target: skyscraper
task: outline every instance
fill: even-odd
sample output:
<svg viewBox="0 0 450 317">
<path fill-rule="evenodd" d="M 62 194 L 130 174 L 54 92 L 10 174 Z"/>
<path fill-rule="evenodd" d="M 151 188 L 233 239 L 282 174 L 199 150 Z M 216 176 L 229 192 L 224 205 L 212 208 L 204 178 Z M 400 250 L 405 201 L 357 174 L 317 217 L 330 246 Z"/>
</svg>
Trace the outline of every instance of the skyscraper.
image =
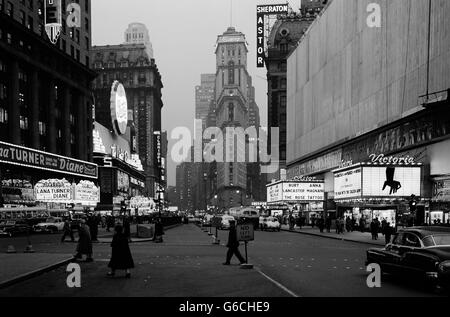
<svg viewBox="0 0 450 317">
<path fill-rule="evenodd" d="M 145 45 L 148 57 L 150 59 L 154 58 L 152 43 L 151 44 L 150 39 L 149 32 L 145 24 L 135 22 L 130 24 L 125 32 L 124 40 L 125 38 L 125 44 L 143 44 Z"/>
<path fill-rule="evenodd" d="M 201 84 L 195 88 L 196 102 L 196 119 L 202 120 L 202 128 L 205 129 L 207 125 L 207 120 L 210 106 L 211 102 L 214 98 L 215 80 L 215 74 L 201 74 Z"/>
<path fill-rule="evenodd" d="M 252 91 L 251 78 L 247 71 L 247 55 L 248 51 L 245 36 L 243 33 L 236 31 L 234 27 L 229 27 L 226 32 L 218 36 L 216 46 L 216 88 L 215 93 L 216 115 L 216 124 L 221 129 L 224 136 L 224 142 L 223 146 L 224 160 L 217 163 L 217 176 L 218 206 L 221 209 L 226 209 L 230 207 L 245 205 L 247 192 L 247 163 L 238 158 L 245 150 L 245 141 L 238 137 L 236 143 L 234 135 L 226 135 L 227 127 L 232 128 L 240 127 L 245 130 L 248 126 L 249 108 L 251 102 L 250 98 Z"/>
</svg>

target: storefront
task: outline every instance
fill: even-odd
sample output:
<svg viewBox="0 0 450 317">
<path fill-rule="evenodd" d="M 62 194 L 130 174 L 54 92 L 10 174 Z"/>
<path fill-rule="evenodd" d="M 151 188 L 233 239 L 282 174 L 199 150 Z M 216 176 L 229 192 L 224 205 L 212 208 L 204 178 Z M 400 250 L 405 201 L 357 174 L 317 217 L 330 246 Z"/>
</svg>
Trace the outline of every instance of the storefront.
<svg viewBox="0 0 450 317">
<path fill-rule="evenodd" d="M 93 163 L 78 160 L 7 143 L 0 142 L 0 195 L 1 199 L 0 212 L 8 212 L 11 217 L 15 210 L 19 213 L 35 211 L 35 212 L 57 210 L 65 210 L 67 206 L 67 201 L 54 201 L 50 202 L 42 201 L 41 199 L 45 192 L 38 192 L 43 181 L 55 179 L 64 179 L 70 184 L 75 184 L 86 179 L 96 183 L 98 176 L 98 166 Z M 64 196 L 61 191 L 61 196 Z"/>
<path fill-rule="evenodd" d="M 450 225 L 450 176 L 442 176 L 434 178 L 433 183 L 433 194 L 430 208 L 429 223 L 432 224 L 445 224 Z"/>
</svg>

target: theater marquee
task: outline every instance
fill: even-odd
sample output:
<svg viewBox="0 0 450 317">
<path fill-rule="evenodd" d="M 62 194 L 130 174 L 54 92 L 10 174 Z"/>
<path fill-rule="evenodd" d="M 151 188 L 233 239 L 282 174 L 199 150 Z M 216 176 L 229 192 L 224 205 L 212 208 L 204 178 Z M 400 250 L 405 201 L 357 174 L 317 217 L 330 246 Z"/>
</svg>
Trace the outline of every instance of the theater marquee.
<svg viewBox="0 0 450 317">
<path fill-rule="evenodd" d="M 88 178 L 97 179 L 98 175 L 98 168 L 96 164 L 91 163 L 40 151 L 15 145 L 3 142 L 0 142 L 0 162 L 3 163 L 50 171 L 60 173 L 73 175 Z"/>
</svg>

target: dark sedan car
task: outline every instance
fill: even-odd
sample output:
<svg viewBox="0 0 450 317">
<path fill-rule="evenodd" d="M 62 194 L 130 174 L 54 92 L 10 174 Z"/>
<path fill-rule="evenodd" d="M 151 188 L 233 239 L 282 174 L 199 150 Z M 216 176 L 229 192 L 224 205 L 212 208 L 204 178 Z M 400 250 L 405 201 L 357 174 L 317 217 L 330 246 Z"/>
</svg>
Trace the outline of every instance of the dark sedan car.
<svg viewBox="0 0 450 317">
<path fill-rule="evenodd" d="M 413 228 L 401 229 L 394 237 L 393 242 L 389 244 L 383 249 L 377 249 L 373 248 L 367 251 L 367 258 L 366 265 L 374 263 L 379 264 L 383 273 L 402 274 L 409 276 L 419 278 L 424 278 L 435 286 L 440 286 L 449 289 L 450 285 L 450 229 L 442 227 L 411 227 Z"/>
<path fill-rule="evenodd" d="M 5 220 L 1 222 L 0 223 L 0 236 L 4 236 L 11 237 L 17 235 L 30 233 L 31 227 L 25 220 Z"/>
</svg>

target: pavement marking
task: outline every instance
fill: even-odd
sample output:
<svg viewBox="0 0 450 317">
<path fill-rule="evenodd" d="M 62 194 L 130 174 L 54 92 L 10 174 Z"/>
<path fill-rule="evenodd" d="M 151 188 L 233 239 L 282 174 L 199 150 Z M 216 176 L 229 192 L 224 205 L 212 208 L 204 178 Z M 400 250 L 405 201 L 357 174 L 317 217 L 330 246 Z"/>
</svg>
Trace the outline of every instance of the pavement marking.
<svg viewBox="0 0 450 317">
<path fill-rule="evenodd" d="M 256 268 L 254 269 L 264 277 L 281 289 L 293 297 L 301 297 L 293 292 L 283 285 L 270 277 L 264 273 L 258 268 Z"/>
<path fill-rule="evenodd" d="M 350 267 L 346 267 L 347 270 L 352 269 Z"/>
</svg>

